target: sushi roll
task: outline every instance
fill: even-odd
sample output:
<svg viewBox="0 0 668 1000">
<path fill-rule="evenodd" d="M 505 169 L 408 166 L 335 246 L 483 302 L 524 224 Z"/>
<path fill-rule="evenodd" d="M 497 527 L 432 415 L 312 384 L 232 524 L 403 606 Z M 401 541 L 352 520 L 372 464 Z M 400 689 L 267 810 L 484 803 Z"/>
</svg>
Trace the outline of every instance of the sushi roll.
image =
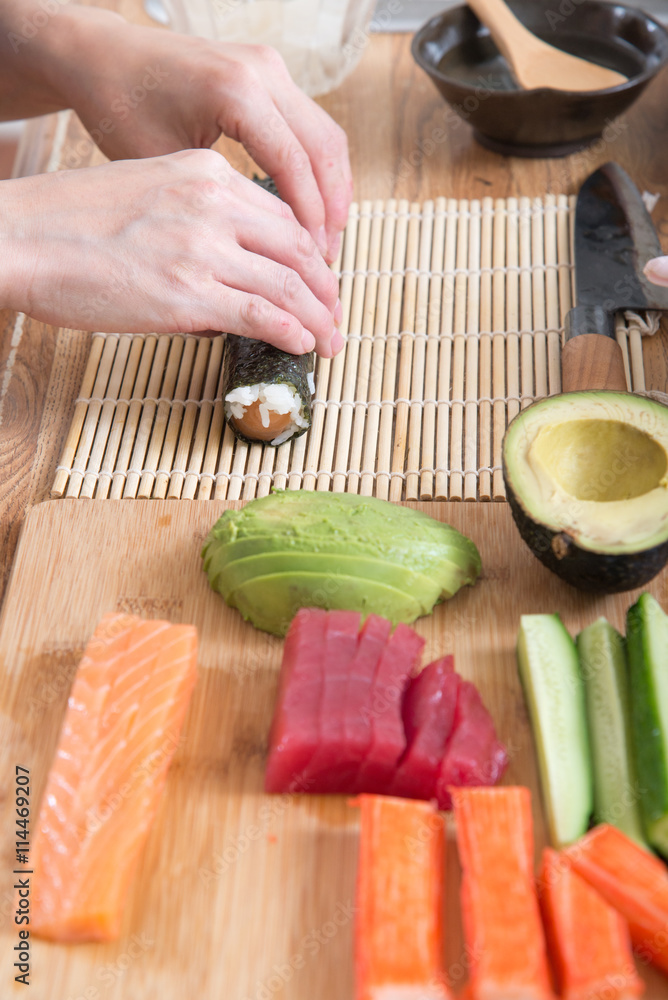
<svg viewBox="0 0 668 1000">
<path fill-rule="evenodd" d="M 224 352 L 222 393 L 226 420 L 236 435 L 244 441 L 261 441 L 276 446 L 302 434 L 309 428 L 311 421 L 311 398 L 315 390 L 314 375 L 314 354 L 292 355 L 266 342 L 228 334 Z"/>
</svg>

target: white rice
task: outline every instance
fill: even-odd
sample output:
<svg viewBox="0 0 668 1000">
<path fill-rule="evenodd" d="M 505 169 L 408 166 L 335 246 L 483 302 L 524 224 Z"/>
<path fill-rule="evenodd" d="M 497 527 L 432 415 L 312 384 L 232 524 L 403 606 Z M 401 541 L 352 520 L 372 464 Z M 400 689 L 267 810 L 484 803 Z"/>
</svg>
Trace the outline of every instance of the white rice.
<svg viewBox="0 0 668 1000">
<path fill-rule="evenodd" d="M 239 420 L 243 419 L 247 407 L 259 400 L 259 412 L 263 427 L 268 427 L 270 422 L 270 413 L 290 414 L 291 423 L 283 432 L 270 442 L 273 447 L 286 441 L 300 428 L 308 427 L 308 423 L 302 416 L 302 400 L 294 387 L 281 383 L 266 383 L 262 382 L 251 386 L 244 386 L 234 389 L 225 396 L 225 409 L 227 417 Z"/>
</svg>

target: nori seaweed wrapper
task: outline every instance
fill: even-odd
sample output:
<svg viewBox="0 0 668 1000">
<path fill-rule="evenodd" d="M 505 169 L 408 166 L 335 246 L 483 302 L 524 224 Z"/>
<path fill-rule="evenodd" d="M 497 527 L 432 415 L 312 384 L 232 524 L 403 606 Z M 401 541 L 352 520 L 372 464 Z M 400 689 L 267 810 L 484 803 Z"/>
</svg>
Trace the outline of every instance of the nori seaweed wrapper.
<svg viewBox="0 0 668 1000">
<path fill-rule="evenodd" d="M 266 177 L 262 178 L 255 174 L 254 173 L 252 180 L 261 187 L 270 193 L 280 198 L 276 184 L 272 177 Z"/>
<path fill-rule="evenodd" d="M 301 401 L 301 415 L 307 426 L 297 428 L 288 440 L 299 436 L 311 426 L 311 393 L 308 376 L 314 369 L 314 354 L 293 355 L 263 341 L 227 334 L 223 362 L 222 396 L 226 420 L 237 437 L 245 441 L 255 440 L 244 435 L 227 417 L 225 402 L 227 394 L 237 388 L 262 383 L 285 384 L 295 389 Z"/>
</svg>

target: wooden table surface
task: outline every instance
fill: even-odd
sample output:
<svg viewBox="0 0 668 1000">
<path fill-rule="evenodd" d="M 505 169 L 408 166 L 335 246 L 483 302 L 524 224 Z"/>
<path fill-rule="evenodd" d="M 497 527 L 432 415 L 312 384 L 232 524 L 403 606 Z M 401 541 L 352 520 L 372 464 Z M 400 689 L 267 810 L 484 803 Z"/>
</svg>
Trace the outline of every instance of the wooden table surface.
<svg viewBox="0 0 668 1000">
<path fill-rule="evenodd" d="M 405 198 L 420 201 L 442 195 L 459 198 L 534 196 L 576 192 L 585 176 L 611 158 L 625 167 L 640 189 L 662 195 L 653 214 L 664 248 L 668 249 L 668 70 L 664 70 L 619 122 L 613 139 L 559 160 L 506 158 L 486 150 L 473 139 L 470 127 L 452 115 L 433 85 L 411 60 L 409 35 L 373 35 L 357 68 L 339 89 L 319 101 L 349 135 L 356 198 Z M 56 329 L 9 311 L 0 312 L 0 531 L 0 601 L 4 594 L 25 509 L 33 504 L 47 499 L 88 354 L 90 334 L 85 331 Z M 19 150 L 14 170 L 16 177 L 58 167 L 75 169 L 104 161 L 73 114 L 68 121 L 53 115 L 30 122 Z M 644 344 L 647 388 L 668 391 L 668 326 Z M 224 141 L 217 146 L 241 171 L 252 174 L 253 162 L 236 144 Z M 99 5 L 114 8 L 130 19 L 145 19 L 134 0 L 109 0 Z M 443 142 L 425 144 L 440 129 L 447 135 Z M 53 141 L 60 128 L 56 150 Z"/>
</svg>

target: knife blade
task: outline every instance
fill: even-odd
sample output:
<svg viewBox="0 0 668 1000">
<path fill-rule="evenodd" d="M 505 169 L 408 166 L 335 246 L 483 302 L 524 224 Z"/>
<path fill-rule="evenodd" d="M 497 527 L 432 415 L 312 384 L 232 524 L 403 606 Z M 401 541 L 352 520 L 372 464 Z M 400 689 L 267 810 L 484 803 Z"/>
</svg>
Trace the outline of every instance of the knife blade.
<svg viewBox="0 0 668 1000">
<path fill-rule="evenodd" d="M 576 202 L 574 248 L 576 305 L 566 316 L 564 348 L 562 354 L 562 391 L 578 389 L 627 389 L 621 350 L 615 339 L 614 313 L 623 310 L 668 309 L 668 288 L 653 285 L 642 272 L 648 260 L 662 254 L 660 241 L 637 187 L 623 169 L 616 163 L 608 163 L 594 172 L 582 185 Z"/>
</svg>

